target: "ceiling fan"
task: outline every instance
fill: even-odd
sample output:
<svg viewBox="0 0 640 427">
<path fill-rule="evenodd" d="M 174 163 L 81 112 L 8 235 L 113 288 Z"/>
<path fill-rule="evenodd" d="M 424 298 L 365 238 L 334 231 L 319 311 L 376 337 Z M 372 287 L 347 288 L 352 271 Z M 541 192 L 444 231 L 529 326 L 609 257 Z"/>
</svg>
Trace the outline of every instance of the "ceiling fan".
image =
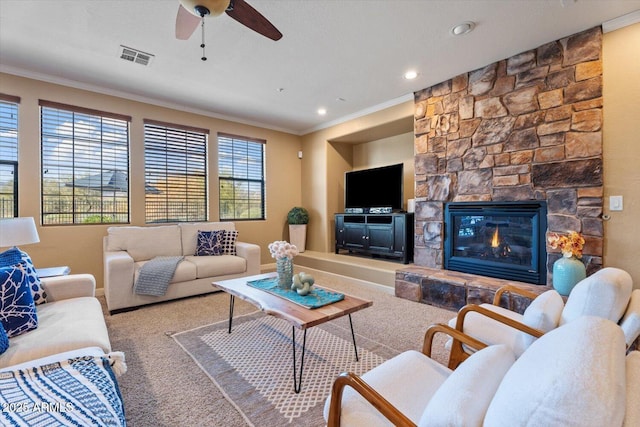
<svg viewBox="0 0 640 427">
<path fill-rule="evenodd" d="M 282 38 L 282 33 L 261 14 L 251 6 L 243 0 L 179 0 L 180 4 L 177 15 L 176 22 L 176 38 L 182 40 L 188 40 L 200 23 L 204 32 L 204 18 L 210 16 L 218 16 L 224 12 L 229 16 L 247 27 L 268 38 L 276 41 Z"/>
</svg>

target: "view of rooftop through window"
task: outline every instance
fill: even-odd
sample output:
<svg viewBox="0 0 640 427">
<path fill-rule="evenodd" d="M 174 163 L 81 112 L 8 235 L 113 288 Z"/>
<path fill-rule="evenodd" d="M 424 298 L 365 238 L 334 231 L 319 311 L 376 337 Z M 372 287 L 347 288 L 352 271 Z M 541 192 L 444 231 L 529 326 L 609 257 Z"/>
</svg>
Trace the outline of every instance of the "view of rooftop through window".
<svg viewBox="0 0 640 427">
<path fill-rule="evenodd" d="M 41 100 L 42 206 L 42 224 L 129 223 L 129 117 L 59 104 Z"/>
</svg>

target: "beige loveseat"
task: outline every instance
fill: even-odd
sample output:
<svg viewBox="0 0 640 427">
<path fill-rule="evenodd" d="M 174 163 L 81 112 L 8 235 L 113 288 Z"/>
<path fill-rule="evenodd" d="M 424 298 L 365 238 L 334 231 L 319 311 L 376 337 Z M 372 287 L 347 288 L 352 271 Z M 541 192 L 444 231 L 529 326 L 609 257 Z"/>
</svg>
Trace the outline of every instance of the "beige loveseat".
<svg viewBox="0 0 640 427">
<path fill-rule="evenodd" d="M 222 230 L 235 231 L 235 225 L 231 222 L 207 222 L 205 223 L 184 223 L 176 225 L 141 227 L 131 226 L 109 227 L 103 243 L 104 279 L 104 290 L 108 309 L 112 313 L 123 309 L 216 291 L 211 282 L 221 280 L 260 274 L 260 246 L 236 240 L 235 249 L 238 255 L 195 256 L 198 231 L 209 231 Z M 172 279 L 164 295 L 159 296 L 138 294 L 134 292 L 134 284 L 138 278 L 140 268 L 153 257 L 184 256 L 183 260 L 178 264 Z"/>
</svg>

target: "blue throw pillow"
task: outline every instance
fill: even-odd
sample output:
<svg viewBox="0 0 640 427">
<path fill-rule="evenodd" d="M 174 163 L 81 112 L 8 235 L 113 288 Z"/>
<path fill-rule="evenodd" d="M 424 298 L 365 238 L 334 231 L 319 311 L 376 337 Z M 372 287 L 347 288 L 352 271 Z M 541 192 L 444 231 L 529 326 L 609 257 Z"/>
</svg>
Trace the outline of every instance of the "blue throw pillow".
<svg viewBox="0 0 640 427">
<path fill-rule="evenodd" d="M 18 264 L 22 261 L 22 252 L 16 247 L 14 247 L 1 253 L 0 254 L 0 267 L 9 267 Z"/>
<path fill-rule="evenodd" d="M 28 284 L 24 266 L 21 263 L 10 267 L 0 267 L 0 320 L 9 337 L 16 336 L 33 329 L 37 328 L 37 319 L 36 310 L 31 291 Z"/>
<path fill-rule="evenodd" d="M 224 237 L 224 230 L 217 230 L 215 231 L 198 231 L 197 242 L 196 256 L 218 256 L 223 254 L 222 242 Z"/>
<path fill-rule="evenodd" d="M 3 354 L 9 347 L 9 340 L 6 332 L 1 322 L 0 323 L 0 354 Z"/>
<path fill-rule="evenodd" d="M 47 294 L 42 286 L 41 281 L 39 277 L 31 259 L 27 253 L 23 251 L 19 250 L 21 254 L 23 264 L 27 265 L 26 266 L 26 272 L 28 285 L 31 290 L 34 302 L 36 305 L 48 302 L 47 301 Z"/>
</svg>

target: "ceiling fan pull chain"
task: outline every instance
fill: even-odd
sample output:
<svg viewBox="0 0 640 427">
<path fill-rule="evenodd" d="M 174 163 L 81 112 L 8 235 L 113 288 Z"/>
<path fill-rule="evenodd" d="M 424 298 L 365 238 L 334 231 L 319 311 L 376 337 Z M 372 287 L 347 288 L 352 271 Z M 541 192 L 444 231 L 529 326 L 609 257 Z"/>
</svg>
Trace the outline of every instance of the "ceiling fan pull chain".
<svg viewBox="0 0 640 427">
<path fill-rule="evenodd" d="M 204 16 L 202 16 L 201 19 L 201 27 L 202 41 L 200 46 L 202 49 L 202 55 L 201 59 L 202 61 L 206 61 L 207 59 L 205 51 L 205 31 Z"/>
</svg>

